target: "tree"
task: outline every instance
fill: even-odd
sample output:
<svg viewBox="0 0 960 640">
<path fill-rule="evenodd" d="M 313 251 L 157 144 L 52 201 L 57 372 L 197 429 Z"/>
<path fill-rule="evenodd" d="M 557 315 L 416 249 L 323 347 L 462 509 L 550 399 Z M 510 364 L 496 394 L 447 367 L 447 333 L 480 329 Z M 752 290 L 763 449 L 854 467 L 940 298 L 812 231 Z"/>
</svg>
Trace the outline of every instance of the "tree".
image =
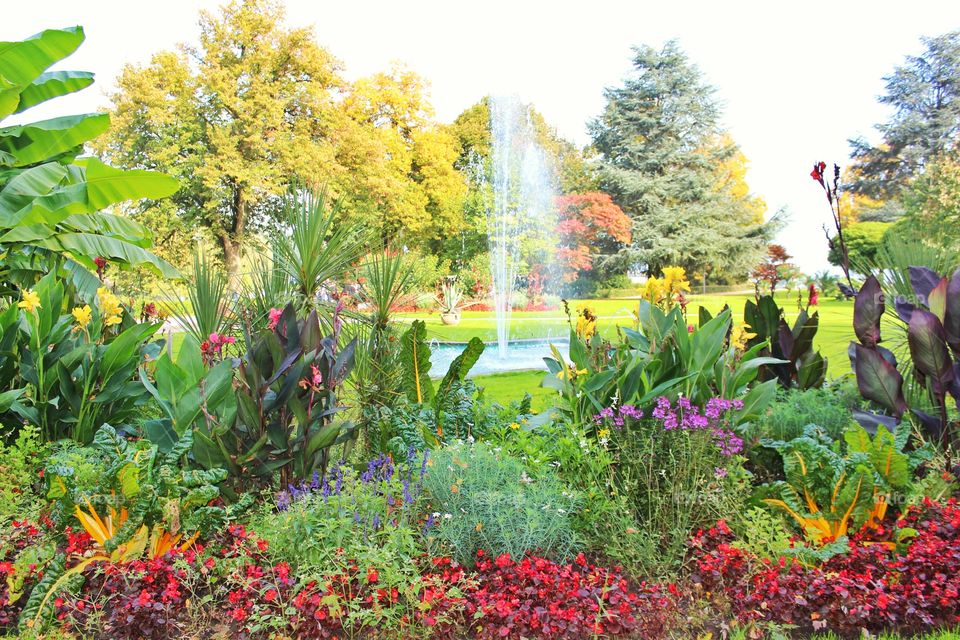
<svg viewBox="0 0 960 640">
<path fill-rule="evenodd" d="M 938 37 L 921 39 L 926 49 L 920 56 L 908 56 L 904 64 L 895 68 L 893 73 L 886 77 L 886 93 L 878 100 L 894 109 L 890 121 L 876 126 L 882 137 L 881 143 L 875 146 L 860 138 L 849 141 L 853 148 L 852 156 L 857 166 L 859 179 L 853 186 L 855 191 L 875 198 L 888 199 L 898 196 L 931 159 L 956 149 L 960 128 L 960 31 L 954 31 Z"/>
<path fill-rule="evenodd" d="M 893 223 L 866 221 L 845 225 L 843 232 L 851 266 L 855 270 L 865 274 L 870 271 L 879 250 L 883 242 L 884 235 Z M 842 266 L 842 257 L 840 250 L 839 243 L 831 241 L 828 257 L 829 262 L 837 266 Z"/>
<path fill-rule="evenodd" d="M 770 244 L 767 248 L 767 256 L 755 267 L 751 273 L 758 295 L 761 283 L 766 283 L 770 290 L 770 295 L 774 295 L 777 284 L 790 276 L 792 266 L 790 262 L 791 257 L 783 246 L 778 244 Z"/>
<path fill-rule="evenodd" d="M 557 256 L 563 275 L 564 282 L 572 282 L 583 271 L 591 271 L 598 257 L 614 255 L 622 245 L 630 242 L 631 219 L 614 203 L 609 195 L 601 192 L 588 192 L 581 194 L 570 194 L 557 198 L 559 246 Z"/>
<path fill-rule="evenodd" d="M 379 230 L 384 244 L 398 241 L 413 244 L 439 243 L 443 238 L 458 233 L 463 226 L 463 203 L 467 189 L 466 178 L 453 166 L 460 153 L 460 145 L 448 127 L 433 125 L 432 110 L 426 98 L 426 82 L 416 74 L 395 66 L 389 73 L 379 73 L 356 82 L 344 102 L 347 115 L 362 126 L 364 133 L 373 141 L 378 155 L 371 163 L 358 167 L 362 171 L 369 171 L 365 192 L 376 206 L 367 208 L 370 227 Z"/>
<path fill-rule="evenodd" d="M 926 171 L 914 181 L 904 195 L 905 215 L 899 224 L 903 225 L 903 232 L 915 237 L 922 238 L 925 242 L 954 250 L 960 245 L 960 157 L 954 154 L 939 158 L 929 164 Z"/>
<path fill-rule="evenodd" d="M 606 89 L 606 110 L 588 126 L 597 151 L 601 154 L 600 185 L 633 220 L 632 243 L 618 253 L 619 268 L 623 271 L 636 266 L 656 274 L 667 266 L 683 266 L 690 273 L 723 275 L 732 278 L 744 276 L 763 253 L 774 227 L 758 220 L 756 205 L 730 188 L 731 180 L 727 177 L 727 187 L 717 187 L 723 165 L 736 157 L 737 149 L 718 127 L 720 111 L 710 86 L 704 83 L 697 68 L 691 64 L 675 42 L 668 42 L 660 52 L 648 46 L 635 48 L 634 73 L 621 87 Z"/>
<path fill-rule="evenodd" d="M 454 137 L 431 122 L 422 79 L 399 68 L 349 84 L 340 75 L 340 64 L 316 43 L 312 29 L 287 27 L 279 0 L 234 0 L 217 15 L 201 12 L 199 45 L 157 54 L 146 67 L 125 66 L 112 99 L 117 128 L 101 145 L 101 153 L 123 166 L 161 169 L 179 177 L 183 186 L 170 205 L 146 205 L 137 212 L 143 221 L 157 221 L 181 247 L 199 233 L 208 233 L 221 247 L 227 268 L 234 274 L 244 247 L 278 222 L 281 198 L 291 183 L 326 184 L 331 197 L 340 200 L 339 216 L 361 222 L 390 240 L 442 237 L 449 228 L 457 228 L 465 185 L 453 166 L 459 148 Z M 178 259 L 186 259 L 190 252 L 179 248 Z"/>
</svg>

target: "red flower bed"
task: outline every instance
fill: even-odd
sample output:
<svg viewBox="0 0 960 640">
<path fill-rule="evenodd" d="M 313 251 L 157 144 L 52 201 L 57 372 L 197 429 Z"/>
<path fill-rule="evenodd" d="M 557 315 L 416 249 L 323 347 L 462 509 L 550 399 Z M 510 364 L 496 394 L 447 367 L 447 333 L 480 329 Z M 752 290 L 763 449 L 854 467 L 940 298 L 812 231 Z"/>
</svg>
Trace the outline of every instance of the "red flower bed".
<svg viewBox="0 0 960 640">
<path fill-rule="evenodd" d="M 42 576 L 42 571 L 34 564 L 17 563 L 17 556 L 26 549 L 42 542 L 43 534 L 39 528 L 25 521 L 12 521 L 10 535 L 5 539 L 0 556 L 0 628 L 14 627 L 29 595 L 31 589 Z"/>
<path fill-rule="evenodd" d="M 579 555 L 573 564 L 560 565 L 549 560 L 532 556 L 515 563 L 507 554 L 490 560 L 480 551 L 477 566 L 477 585 L 467 596 L 467 613 L 478 616 L 475 629 L 478 638 L 577 638 L 627 636 L 653 638 L 665 635 L 673 602 L 654 586 L 643 585 L 637 590 L 631 590 L 619 571 L 603 569 L 587 563 L 583 555 Z"/>
<path fill-rule="evenodd" d="M 709 593 L 722 594 L 733 615 L 742 622 L 763 621 L 795 625 L 804 633 L 827 630 L 849 637 L 858 637 L 863 629 L 873 632 L 902 630 L 913 633 L 938 627 L 955 626 L 960 619 L 960 509 L 953 499 L 939 506 L 927 500 L 922 507 L 909 509 L 893 530 L 852 536 L 849 553 L 832 558 L 821 566 L 805 566 L 795 563 L 761 561 L 733 546 L 734 535 L 722 521 L 715 527 L 697 534 L 691 542 L 697 559 L 693 580 Z M 896 552 L 881 544 L 864 545 L 865 540 L 892 539 L 911 529 L 917 532 L 904 552 Z"/>
</svg>

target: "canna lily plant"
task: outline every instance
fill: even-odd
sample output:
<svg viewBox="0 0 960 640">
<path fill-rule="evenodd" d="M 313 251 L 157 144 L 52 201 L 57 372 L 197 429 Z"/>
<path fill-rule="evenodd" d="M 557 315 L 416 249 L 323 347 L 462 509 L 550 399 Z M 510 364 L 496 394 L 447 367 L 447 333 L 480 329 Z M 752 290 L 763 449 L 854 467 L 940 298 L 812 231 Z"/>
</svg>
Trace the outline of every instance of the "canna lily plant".
<svg viewBox="0 0 960 640">
<path fill-rule="evenodd" d="M 909 267 L 909 280 L 914 294 L 910 300 L 898 296 L 894 302 L 895 315 L 906 327 L 906 339 L 914 382 L 920 393 L 912 395 L 909 405 L 905 394 L 903 369 L 893 352 L 881 345 L 881 321 L 887 309 L 881 282 L 874 276 L 869 276 L 856 295 L 854 313 L 854 329 L 858 342 L 851 342 L 849 353 L 861 395 L 883 409 L 884 413 L 857 412 L 855 419 L 866 427 L 874 430 L 879 423 L 893 431 L 907 414 L 914 417 L 931 440 L 948 445 L 957 445 L 955 409 L 960 409 L 960 268 L 950 278 L 942 277 L 928 267 Z"/>
</svg>

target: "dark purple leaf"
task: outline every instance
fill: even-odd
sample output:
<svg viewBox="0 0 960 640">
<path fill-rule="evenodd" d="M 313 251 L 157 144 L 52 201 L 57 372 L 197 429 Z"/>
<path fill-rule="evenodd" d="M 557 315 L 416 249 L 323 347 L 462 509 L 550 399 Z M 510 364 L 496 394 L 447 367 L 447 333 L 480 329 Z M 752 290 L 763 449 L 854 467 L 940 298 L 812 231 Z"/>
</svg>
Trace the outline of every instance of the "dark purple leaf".
<svg viewBox="0 0 960 640">
<path fill-rule="evenodd" d="M 944 327 L 948 344 L 951 348 L 955 356 L 960 357 L 960 267 L 953 274 L 947 286 L 946 295 L 946 309 L 944 319 Z"/>
<path fill-rule="evenodd" d="M 954 378 L 953 363 L 950 357 L 943 326 L 934 314 L 923 309 L 916 309 L 913 314 L 908 327 L 908 343 L 915 368 L 932 381 L 935 393 L 941 400 L 947 392 Z"/>
<path fill-rule="evenodd" d="M 876 434 L 878 426 L 883 425 L 892 434 L 894 434 L 899 421 L 895 417 L 855 409 L 852 413 L 852 418 L 872 436 Z"/>
<path fill-rule="evenodd" d="M 854 328 L 856 336 L 862 345 L 873 348 L 880 340 L 880 321 L 885 309 L 883 293 L 879 282 L 876 277 L 871 275 L 865 282 L 855 298 L 854 311 Z"/>
<path fill-rule="evenodd" d="M 915 308 L 915 305 L 907 301 L 900 296 L 897 296 L 894 301 L 894 305 L 897 315 L 905 322 L 909 323 L 912 314 Z"/>
<path fill-rule="evenodd" d="M 932 290 L 937 286 L 941 279 L 941 276 L 929 268 L 920 266 L 909 266 L 909 278 L 913 289 L 918 298 L 919 302 L 926 304 Z"/>
<path fill-rule="evenodd" d="M 940 418 L 931 415 L 920 410 L 911 409 L 911 413 L 916 417 L 921 425 L 926 436 L 936 442 L 941 442 L 944 431 L 944 426 Z"/>
<path fill-rule="evenodd" d="M 856 367 L 855 371 L 859 390 L 863 397 L 879 404 L 891 412 L 898 418 L 905 412 L 907 408 L 902 389 L 903 379 L 899 372 L 876 350 L 869 349 L 861 345 L 856 345 Z"/>
</svg>

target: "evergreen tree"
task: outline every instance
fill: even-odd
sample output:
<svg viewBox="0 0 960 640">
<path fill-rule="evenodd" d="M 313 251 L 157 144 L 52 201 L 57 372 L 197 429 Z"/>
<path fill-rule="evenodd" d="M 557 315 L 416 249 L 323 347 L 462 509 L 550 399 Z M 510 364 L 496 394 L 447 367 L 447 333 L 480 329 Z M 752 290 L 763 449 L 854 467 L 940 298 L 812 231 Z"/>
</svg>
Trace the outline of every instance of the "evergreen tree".
<svg viewBox="0 0 960 640">
<path fill-rule="evenodd" d="M 960 31 L 954 31 L 935 38 L 924 38 L 925 52 L 919 56 L 910 56 L 886 78 L 886 93 L 878 100 L 894 109 L 890 121 L 875 126 L 882 136 L 882 143 L 874 147 L 862 138 L 851 140 L 857 180 L 851 185 L 854 192 L 881 199 L 898 198 L 906 186 L 936 157 L 956 151 L 960 129 Z"/>
<path fill-rule="evenodd" d="M 669 42 L 659 51 L 647 46 L 635 48 L 634 72 L 621 87 L 606 89 L 607 105 L 602 115 L 588 125 L 597 151 L 601 154 L 600 185 L 633 220 L 632 243 L 606 262 L 609 269 L 613 264 L 622 271 L 636 266 L 657 274 L 666 266 L 684 266 L 689 273 L 735 278 L 744 276 L 764 253 L 773 227 L 757 217 L 757 202 L 736 182 L 723 177 L 722 167 L 737 159 L 738 149 L 719 127 L 720 110 L 711 87 L 704 82 L 699 71 L 674 42 Z"/>
</svg>

